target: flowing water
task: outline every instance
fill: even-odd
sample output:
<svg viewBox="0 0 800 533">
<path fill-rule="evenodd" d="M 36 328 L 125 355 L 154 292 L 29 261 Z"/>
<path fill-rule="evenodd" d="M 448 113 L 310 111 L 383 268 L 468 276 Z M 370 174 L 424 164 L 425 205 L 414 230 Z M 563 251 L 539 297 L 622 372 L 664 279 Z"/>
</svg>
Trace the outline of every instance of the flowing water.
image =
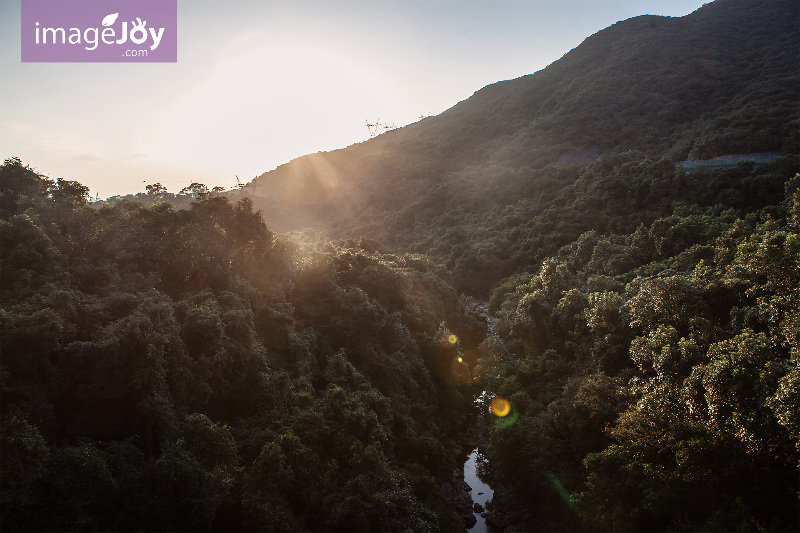
<svg viewBox="0 0 800 533">
<path fill-rule="evenodd" d="M 478 457 L 480 453 L 478 448 L 475 448 L 470 454 L 464 465 L 464 480 L 472 489 L 470 493 L 473 503 L 478 503 L 485 509 L 486 503 L 492 498 L 493 490 L 490 486 L 480 479 L 478 475 Z M 487 526 L 484 517 L 476 512 L 472 513 L 476 517 L 477 521 L 473 527 L 468 530 L 472 533 L 487 533 Z"/>
<path fill-rule="evenodd" d="M 464 480 L 471 488 L 470 494 L 473 504 L 479 504 L 484 509 L 493 496 L 494 490 L 478 476 L 478 470 L 479 456 L 481 462 L 485 461 L 477 446 L 469 455 L 464 464 Z M 476 312 L 487 319 L 488 330 L 491 335 L 498 335 L 498 329 L 497 320 L 488 314 L 488 302 L 473 299 L 472 306 Z M 476 519 L 476 524 L 469 529 L 469 533 L 487 533 L 487 524 L 485 518 L 478 512 L 473 511 L 473 515 Z M 479 407 L 486 404 L 487 391 L 483 391 L 474 401 L 475 405 Z M 478 417 L 473 423 L 481 424 L 481 417 Z"/>
</svg>

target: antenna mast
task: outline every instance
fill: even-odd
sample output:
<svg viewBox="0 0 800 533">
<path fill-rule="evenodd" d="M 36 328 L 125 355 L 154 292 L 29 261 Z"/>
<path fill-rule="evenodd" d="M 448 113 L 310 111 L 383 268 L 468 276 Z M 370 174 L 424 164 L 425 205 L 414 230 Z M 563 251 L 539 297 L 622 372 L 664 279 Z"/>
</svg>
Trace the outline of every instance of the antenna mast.
<svg viewBox="0 0 800 533">
<path fill-rule="evenodd" d="M 375 123 L 370 123 L 369 120 L 366 120 L 366 126 L 369 132 L 369 138 L 373 138 L 378 135 L 381 125 L 379 118 Z"/>
</svg>

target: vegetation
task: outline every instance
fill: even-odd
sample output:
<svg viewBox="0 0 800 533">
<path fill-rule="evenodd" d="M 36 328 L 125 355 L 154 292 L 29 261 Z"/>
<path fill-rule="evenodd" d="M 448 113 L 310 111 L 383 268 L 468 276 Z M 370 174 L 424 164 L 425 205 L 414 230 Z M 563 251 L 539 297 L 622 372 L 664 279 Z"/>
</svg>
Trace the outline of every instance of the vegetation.
<svg viewBox="0 0 800 533">
<path fill-rule="evenodd" d="M 183 530 L 455 530 L 462 526 L 437 484 L 455 468 L 452 445 L 463 405 L 455 362 L 462 345 L 480 342 L 485 325 L 466 312 L 442 269 L 421 256 L 381 254 L 369 239 L 337 246 L 314 234 L 291 238 L 270 233 L 250 202 L 207 196 L 181 211 L 164 202 L 147 207 L 128 202 L 96 209 L 86 205 L 86 188 L 75 182 L 43 178 L 14 158 L 0 168 L 2 307 L 0 312 L 2 421 L 2 493 L 0 513 L 4 530 L 152 529 Z M 452 334 L 460 339 L 456 345 L 441 340 Z"/>
<path fill-rule="evenodd" d="M 676 203 L 673 213 L 625 233 L 587 232 L 543 261 L 537 275 L 512 278 L 495 290 L 490 305 L 500 319 L 499 337 L 485 344 L 485 357 L 496 362 L 487 382 L 489 392 L 509 399 L 514 415 L 509 420 L 497 418 L 491 432 L 491 461 L 501 478 L 514 483 L 517 507 L 529 511 L 505 510 L 532 529 L 585 527 L 591 530 L 786 531 L 800 527 L 797 479 L 800 456 L 800 291 L 800 177 L 797 158 L 786 158 L 751 173 L 745 167 L 708 173 L 694 184 L 738 184 L 733 188 L 720 188 L 712 201 L 696 190 L 695 202 Z M 730 191 L 756 183 L 763 185 L 748 196 L 750 208 L 735 209 L 721 201 L 746 198 Z M 611 171 L 624 172 L 626 162 Z"/>
<path fill-rule="evenodd" d="M 717 0 L 682 18 L 643 16 L 620 22 L 590 37 L 560 59 L 538 73 L 489 85 L 444 113 L 338 151 L 306 155 L 261 176 L 239 194 L 251 196 L 270 226 L 281 232 L 313 227 L 335 238 L 357 238 L 364 234 L 393 249 L 426 253 L 452 270 L 458 290 L 484 296 L 507 275 L 536 269 L 543 259 L 588 230 L 623 232 L 622 228 L 597 227 L 580 209 L 604 210 L 603 202 L 614 202 L 631 195 L 632 216 L 638 218 L 670 214 L 669 203 L 653 210 L 663 191 L 647 190 L 647 183 L 635 183 L 635 193 L 626 178 L 672 171 L 670 163 L 725 155 L 772 151 L 781 154 L 800 154 L 800 110 L 798 103 L 800 49 L 796 46 L 800 9 L 794 0 Z M 601 188 L 579 180 L 585 163 L 600 156 L 656 161 L 664 170 L 630 172 Z M 552 224 L 558 224 L 561 238 L 554 242 L 539 235 L 555 233 Z"/>
<path fill-rule="evenodd" d="M 499 490 L 490 510 L 520 530 L 781 531 L 800 529 L 800 158 L 790 154 L 759 166 L 745 160 L 729 168 L 688 170 L 676 161 L 750 152 L 800 153 L 796 32 L 800 7 L 795 1 L 718 0 L 681 19 L 641 16 L 605 29 L 540 73 L 487 87 L 449 111 L 344 150 L 298 158 L 233 194 L 194 183 L 173 196 L 156 183 L 140 195 L 89 205 L 80 183 L 43 177 L 13 158 L 0 167 L 0 424 L 0 518 L 4 530 L 311 530 L 455 531 L 464 528 L 441 487 L 456 466 L 453 453 L 474 388 L 462 386 L 478 376 L 484 401 L 504 397 L 502 417 L 486 409 L 491 469 Z M 492 335 L 459 292 L 489 299 Z"/>
</svg>

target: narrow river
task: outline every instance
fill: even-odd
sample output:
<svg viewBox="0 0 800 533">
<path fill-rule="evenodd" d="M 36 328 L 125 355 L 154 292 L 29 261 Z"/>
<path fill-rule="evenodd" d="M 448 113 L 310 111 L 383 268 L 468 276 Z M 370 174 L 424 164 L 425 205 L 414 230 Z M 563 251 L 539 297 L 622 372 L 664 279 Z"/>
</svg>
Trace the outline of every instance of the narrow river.
<svg viewBox="0 0 800 533">
<path fill-rule="evenodd" d="M 484 426 L 485 421 L 480 409 L 485 409 L 487 392 L 483 390 L 474 401 L 477 411 L 472 423 L 477 425 L 474 429 L 474 448 L 465 461 L 463 469 L 464 482 L 471 488 L 470 494 L 473 504 L 473 515 L 477 521 L 468 531 L 472 533 L 487 533 L 487 531 L 499 531 L 494 528 L 490 528 L 482 514 L 486 514 L 486 504 L 492 499 L 494 491 L 485 481 L 480 478 L 478 472 L 485 469 L 479 467 L 479 463 L 483 463 L 485 460 L 478 446 L 479 442 L 487 443 Z M 498 335 L 498 330 L 497 320 L 488 314 L 488 302 L 473 299 L 471 304 L 474 311 L 487 319 L 488 331 L 490 335 Z"/>
<path fill-rule="evenodd" d="M 470 454 L 464 465 L 464 480 L 471 488 L 470 495 L 474 504 L 479 504 L 481 508 L 485 508 L 488 501 L 493 497 L 493 489 L 481 479 L 478 474 L 478 457 L 480 453 L 478 448 L 475 448 Z M 473 527 L 468 530 L 472 533 L 487 533 L 487 527 L 485 519 L 480 512 L 472 512 L 477 521 Z"/>
</svg>

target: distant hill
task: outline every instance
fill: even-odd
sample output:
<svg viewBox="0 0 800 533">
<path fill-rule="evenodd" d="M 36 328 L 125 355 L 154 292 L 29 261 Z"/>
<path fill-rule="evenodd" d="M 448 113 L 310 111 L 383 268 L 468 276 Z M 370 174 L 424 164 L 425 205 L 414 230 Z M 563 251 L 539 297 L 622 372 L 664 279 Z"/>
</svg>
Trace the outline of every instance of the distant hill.
<svg viewBox="0 0 800 533">
<path fill-rule="evenodd" d="M 465 227 L 466 217 L 492 218 L 521 200 L 538 202 L 577 181 L 581 169 L 591 160 L 612 154 L 635 153 L 638 158 L 670 160 L 706 159 L 725 154 L 760 152 L 800 153 L 800 73 L 798 66 L 798 3 L 794 0 L 718 0 L 680 18 L 646 15 L 622 21 L 597 33 L 550 66 L 534 74 L 489 85 L 447 111 L 346 149 L 303 156 L 255 179 L 245 190 L 262 210 L 269 226 L 280 232 L 312 227 L 335 237 L 369 236 L 392 248 L 425 252 L 455 268 L 458 258 L 469 261 L 475 251 L 454 250 L 453 241 L 474 249 L 476 242 L 475 232 L 454 238 Z M 519 269 L 520 262 L 488 276 L 494 281 Z M 592 227 L 570 229 L 561 245 Z M 504 246 L 511 251 L 521 237 L 505 234 L 501 237 L 512 241 Z M 459 285 L 466 291 L 485 290 L 464 282 Z M 449 231 L 452 244 L 436 246 Z M 540 254 L 529 254 L 532 265 Z"/>
</svg>

